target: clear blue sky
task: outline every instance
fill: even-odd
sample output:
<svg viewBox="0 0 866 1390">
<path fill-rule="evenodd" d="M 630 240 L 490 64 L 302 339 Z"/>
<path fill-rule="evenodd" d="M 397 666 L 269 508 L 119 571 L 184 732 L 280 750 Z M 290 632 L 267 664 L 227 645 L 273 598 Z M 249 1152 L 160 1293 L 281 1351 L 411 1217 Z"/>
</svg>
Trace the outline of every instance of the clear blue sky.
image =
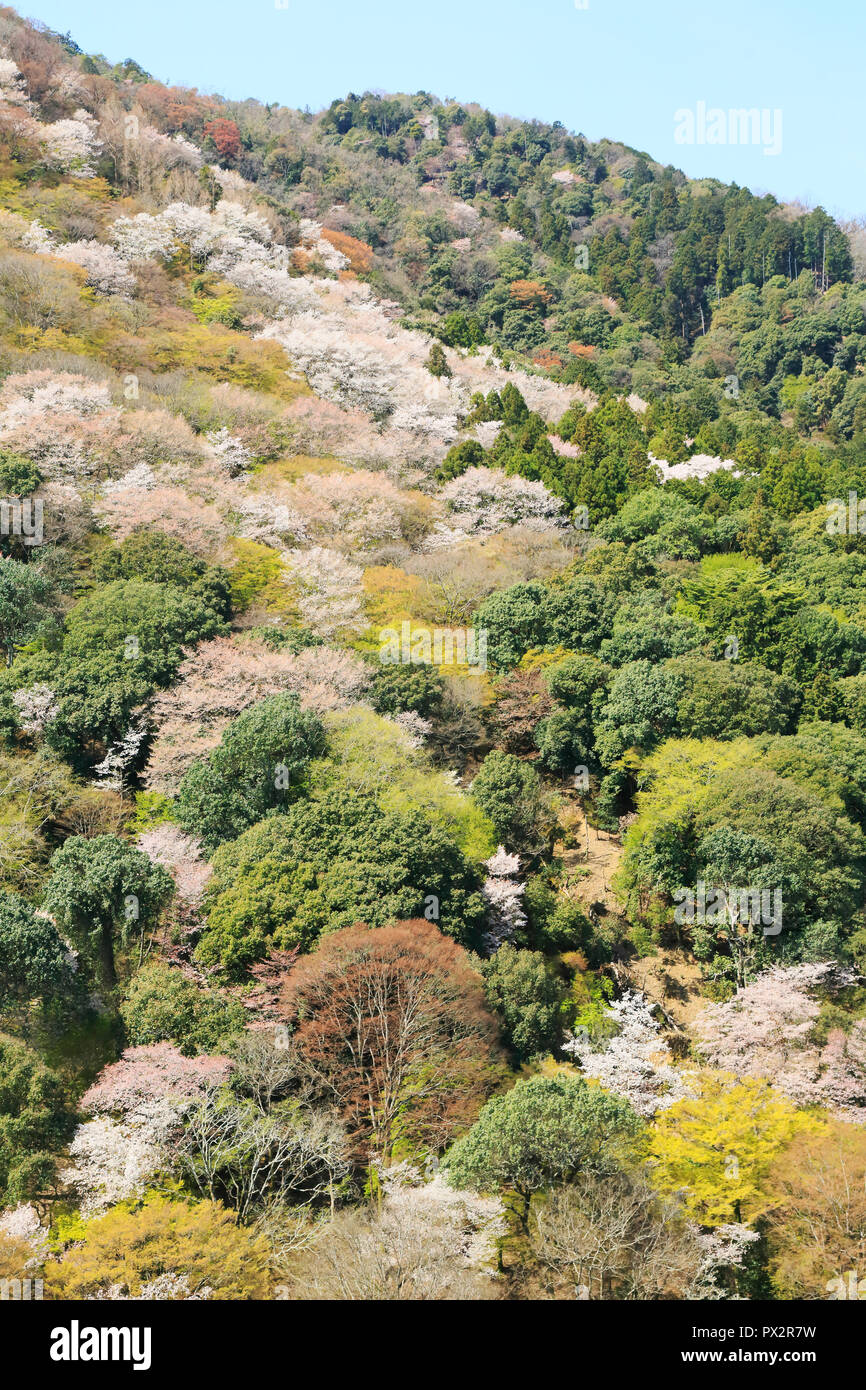
<svg viewBox="0 0 866 1390">
<path fill-rule="evenodd" d="M 31 0 L 33 16 L 72 36 L 86 51 L 103 53 L 114 62 L 131 56 L 161 80 L 217 92 L 232 99 L 251 97 L 316 110 L 350 90 L 429 91 L 525 118 L 556 119 L 594 139 L 604 136 L 622 140 L 695 176 L 708 175 L 815 204 L 843 216 L 866 214 L 866 156 L 863 64 L 866 57 L 866 2 L 858 0 L 587 0 L 515 0 L 198 0 L 151 0 L 131 5 L 120 0 Z M 725 110 L 743 107 L 782 111 L 782 153 L 766 156 L 758 145 L 676 143 L 674 111 L 698 106 Z"/>
</svg>

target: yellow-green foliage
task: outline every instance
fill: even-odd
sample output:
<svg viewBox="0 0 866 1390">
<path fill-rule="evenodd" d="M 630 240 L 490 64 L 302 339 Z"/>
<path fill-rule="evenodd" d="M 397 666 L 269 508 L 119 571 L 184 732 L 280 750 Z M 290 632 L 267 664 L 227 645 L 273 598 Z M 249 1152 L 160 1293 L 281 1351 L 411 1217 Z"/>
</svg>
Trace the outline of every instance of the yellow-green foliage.
<svg viewBox="0 0 866 1390">
<path fill-rule="evenodd" d="M 58 182 L 26 183 L 14 178 L 0 179 L 0 206 L 29 220 L 36 219 L 50 231 L 68 234 L 69 219 L 96 220 L 100 227 L 122 215 L 141 210 L 139 205 L 115 199 L 108 183 L 102 177 L 80 178 L 69 176 Z"/>
<path fill-rule="evenodd" d="M 638 817 L 626 836 L 626 849 L 633 847 L 649 832 L 664 822 L 689 818 L 697 809 L 715 777 L 728 769 L 754 762 L 748 755 L 752 742 L 744 738 L 724 743 L 711 740 L 673 739 L 667 741 L 643 763 L 641 774 L 641 789 L 636 799 Z"/>
<path fill-rule="evenodd" d="M 361 653 L 378 656 L 382 648 L 381 631 L 392 628 L 402 638 L 402 623 L 409 622 L 409 650 L 417 633 L 420 639 L 429 634 L 431 657 L 435 652 L 433 638 L 436 628 L 452 632 L 453 626 L 435 622 L 432 616 L 429 593 L 423 580 L 393 566 L 369 566 L 364 572 L 362 583 L 365 596 L 365 609 L 371 625 L 352 645 Z M 443 676 L 479 677 L 479 667 L 455 661 L 444 660 L 435 664 Z M 443 642 L 443 655 L 448 653 L 448 642 Z"/>
<path fill-rule="evenodd" d="M 575 654 L 561 646 L 549 651 L 534 648 L 525 653 L 518 664 L 521 670 L 544 670 L 562 660 L 566 657 Z"/>
<path fill-rule="evenodd" d="M 241 538 L 232 538 L 229 543 L 230 550 L 235 558 L 230 570 L 232 601 L 235 607 L 241 610 L 248 608 L 255 600 L 269 610 L 288 616 L 294 615 L 296 610 L 290 591 L 282 581 L 283 567 L 278 554 L 272 548 L 257 542 Z"/>
<path fill-rule="evenodd" d="M 477 863 L 490 856 L 497 846 L 492 824 L 470 798 L 445 774 L 436 770 L 424 749 L 411 749 L 404 733 L 392 722 L 362 707 L 333 712 L 325 716 L 329 754 L 311 765 L 311 783 L 317 788 L 346 788 L 374 798 L 385 809 L 399 811 L 418 809 L 450 833 L 468 858 Z"/>
<path fill-rule="evenodd" d="M 128 833 L 136 835 L 172 819 L 173 799 L 157 791 L 140 791 L 135 793 L 135 810 L 127 825 Z"/>
<path fill-rule="evenodd" d="M 376 631 L 376 649 L 378 650 L 378 628 L 398 626 L 404 620 L 424 622 L 424 581 L 395 566 L 381 566 L 370 566 L 364 570 L 363 587 L 366 598 L 366 610 Z"/>
<path fill-rule="evenodd" d="M 682 1193 L 689 1212 L 704 1224 L 715 1225 L 725 1222 L 756 1219 L 768 1207 L 763 1187 L 775 1156 L 800 1133 L 819 1133 L 825 1124 L 822 1118 L 800 1111 L 763 1079 L 746 1078 L 739 1080 L 729 1073 L 703 1072 L 693 1079 L 695 1094 L 674 1104 L 657 1119 L 650 1140 L 650 1160 L 656 1185 L 662 1192 Z"/>
<path fill-rule="evenodd" d="M 230 327 L 236 326 L 235 321 L 239 315 L 238 304 L 239 295 L 227 293 L 221 295 L 204 298 L 193 298 L 190 307 L 197 320 L 202 324 L 221 323 Z"/>
<path fill-rule="evenodd" d="M 14 756 L 0 753 L 0 889 L 26 890 L 33 887 L 43 874 L 49 851 L 44 832 L 46 825 L 74 802 L 80 791 L 67 767 L 57 760 L 39 754 Z"/>
<path fill-rule="evenodd" d="M 322 458 L 300 454 L 285 457 L 260 465 L 253 469 L 250 479 L 250 486 L 254 489 L 265 489 L 281 482 L 296 482 L 308 474 L 326 474 L 334 472 L 350 473 L 352 470 L 335 458 L 328 456 Z"/>
<path fill-rule="evenodd" d="M 159 371 L 196 370 L 243 387 L 271 393 L 286 403 L 309 391 L 304 382 L 288 377 L 290 365 L 281 346 L 272 340 L 251 340 L 244 334 L 216 323 L 205 324 L 193 321 L 162 326 L 137 340 L 127 339 L 123 345 L 123 369 L 131 369 L 136 366 Z"/>
<path fill-rule="evenodd" d="M 166 1273 L 184 1273 L 193 1290 L 207 1285 L 214 1299 L 255 1299 L 267 1296 L 267 1240 L 236 1224 L 233 1214 L 214 1201 L 187 1202 L 150 1194 L 136 1207 L 127 1202 L 86 1223 L 79 1242 L 72 1245 L 60 1258 L 48 1262 L 45 1271 L 45 1285 L 50 1297 L 61 1299 L 90 1298 L 114 1285 L 121 1285 L 135 1298 L 143 1286 Z"/>
<path fill-rule="evenodd" d="M 709 575 L 716 574 L 722 571 L 735 571 L 739 574 L 751 573 L 757 576 L 764 573 L 763 566 L 752 557 L 736 552 L 726 552 L 702 557 L 699 563 L 699 569 L 701 573 Z"/>
</svg>

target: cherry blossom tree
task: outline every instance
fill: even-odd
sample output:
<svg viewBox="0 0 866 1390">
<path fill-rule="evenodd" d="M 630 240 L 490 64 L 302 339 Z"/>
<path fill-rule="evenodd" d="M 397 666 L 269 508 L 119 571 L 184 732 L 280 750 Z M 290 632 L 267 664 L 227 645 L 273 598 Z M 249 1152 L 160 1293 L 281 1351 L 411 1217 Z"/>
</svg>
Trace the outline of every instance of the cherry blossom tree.
<svg viewBox="0 0 866 1390">
<path fill-rule="evenodd" d="M 134 1295 L 129 1293 L 127 1285 L 113 1284 L 106 1289 L 97 1291 L 93 1296 L 95 1301 L 204 1301 L 209 1299 L 215 1290 L 209 1285 L 200 1283 L 194 1285 L 189 1274 L 167 1271 L 140 1285 L 138 1293 Z"/>
<path fill-rule="evenodd" d="M 81 1109 L 91 1117 L 78 1128 L 70 1146 L 71 1163 L 62 1176 L 80 1195 L 83 1211 L 89 1216 L 128 1198 L 142 1194 L 152 1176 L 173 1163 L 173 1149 L 184 1115 L 201 1096 L 227 1079 L 231 1064 L 227 1058 L 208 1056 L 186 1058 L 169 1043 L 126 1049 L 119 1061 L 106 1067 L 81 1099 Z"/>
<path fill-rule="evenodd" d="M 781 965 L 764 972 L 727 1002 L 709 1005 L 694 1020 L 697 1049 L 710 1066 L 744 1077 L 766 1077 L 794 1103 L 802 1106 L 819 1105 L 850 1121 L 866 1124 L 866 1020 L 856 1020 L 848 1032 L 834 1026 L 823 1043 L 813 1041 L 813 1031 L 821 1010 L 821 1002 L 857 981 L 853 972 L 832 962 L 785 967 Z"/>
<path fill-rule="evenodd" d="M 20 689 L 12 693 L 12 702 L 16 708 L 20 726 L 24 732 L 32 735 L 41 734 L 45 728 L 55 717 L 58 709 L 53 690 L 46 683 L 37 683 L 32 686 Z"/>
<path fill-rule="evenodd" d="M 400 711 L 392 716 L 393 722 L 408 736 L 413 750 L 422 748 L 432 732 L 433 727 L 432 722 L 414 711 Z"/>
<path fill-rule="evenodd" d="M 524 479 L 518 475 L 508 476 L 501 470 L 482 467 L 473 467 L 445 484 L 440 495 L 450 511 L 447 522 L 436 527 L 426 543 L 426 549 L 437 549 L 461 542 L 470 536 L 489 535 L 513 525 L 544 531 L 566 527 L 569 523 L 563 513 L 563 505 L 541 482 Z"/>
<path fill-rule="evenodd" d="M 348 268 L 350 264 L 349 258 L 340 251 L 328 240 L 322 236 L 322 225 L 310 219 L 301 219 L 299 229 L 302 246 L 320 260 L 327 270 L 337 272 Z"/>
<path fill-rule="evenodd" d="M 416 538 L 425 528 L 429 503 L 418 494 L 403 490 L 384 474 L 359 470 L 351 472 L 339 471 L 322 475 L 309 475 L 293 486 L 288 496 L 290 512 L 300 517 L 308 534 L 345 549 L 364 548 L 394 540 Z"/>
<path fill-rule="evenodd" d="M 671 1065 L 669 1050 L 659 1035 L 660 1029 L 643 994 L 628 990 L 620 1000 L 613 1002 L 605 1013 L 618 1030 L 603 1047 L 597 1049 L 587 1036 L 574 1036 L 561 1049 L 571 1056 L 584 1074 L 597 1080 L 604 1089 L 628 1101 L 637 1114 L 649 1116 L 669 1107 L 689 1094 L 686 1077 Z"/>
<path fill-rule="evenodd" d="M 203 859 L 201 843 L 195 838 L 187 834 L 172 822 L 165 822 L 141 834 L 138 838 L 138 847 L 145 852 L 152 861 L 168 869 L 174 879 L 178 894 L 184 901 L 196 907 L 200 904 L 212 874 L 212 866 Z"/>
<path fill-rule="evenodd" d="M 48 1231 L 43 1225 L 34 1206 L 28 1203 L 19 1203 L 16 1207 L 0 1211 L 0 1241 L 4 1238 L 27 1251 L 21 1274 L 28 1275 L 39 1269 L 43 1263 L 48 1253 Z"/>
<path fill-rule="evenodd" d="M 273 500 L 268 496 L 255 495 L 239 498 L 233 509 L 237 516 L 237 533 L 241 536 L 281 550 L 289 539 L 296 544 L 310 541 L 310 536 L 305 519 L 289 505 Z"/>
<path fill-rule="evenodd" d="M 169 1042 L 126 1049 L 119 1060 L 103 1069 L 96 1081 L 83 1095 L 80 1104 L 84 1111 L 99 1115 L 107 1114 L 128 1117 L 134 1115 L 140 1107 L 167 1098 L 177 1101 L 190 1100 L 201 1094 L 210 1086 L 221 1083 L 229 1074 L 232 1065 L 227 1058 L 218 1056 L 185 1057 Z"/>
<path fill-rule="evenodd" d="M 272 649 L 248 636 L 242 640 L 219 638 L 203 643 L 186 655 L 172 689 L 155 694 L 148 713 L 155 733 L 144 777 L 147 788 L 170 794 L 176 791 L 181 778 L 191 763 L 217 745 L 230 720 L 266 696 L 291 691 L 298 694 L 302 707 L 319 713 L 344 707 L 361 698 L 373 679 L 370 666 L 354 653 L 327 646 L 310 647 L 296 654 Z"/>
<path fill-rule="evenodd" d="M 509 939 L 521 928 L 526 925 L 527 918 L 522 905 L 524 886 L 518 880 L 520 861 L 518 855 L 507 853 L 503 846 L 499 846 L 495 854 L 484 863 L 488 874 L 482 889 L 487 908 L 487 930 L 484 937 L 484 947 L 492 955 L 504 941 Z"/>
<path fill-rule="evenodd" d="M 208 442 L 220 467 L 225 469 L 230 476 L 235 476 L 246 471 L 252 463 L 252 455 L 240 439 L 230 433 L 227 428 L 223 427 L 207 436 Z"/>
<path fill-rule="evenodd" d="M 486 1299 L 497 1297 L 496 1259 L 498 1243 L 507 1232 L 503 1205 L 499 1199 L 449 1188 L 438 1175 L 428 1182 L 407 1163 L 378 1172 L 383 1196 L 375 1211 L 338 1213 L 332 1221 L 322 1224 L 307 1247 L 289 1266 L 288 1279 L 298 1298 L 311 1299 L 413 1300 Z"/>
<path fill-rule="evenodd" d="M 61 119 L 42 128 L 42 141 L 46 165 L 63 173 L 71 173 L 83 178 L 92 177 L 95 172 L 95 161 L 101 147 L 97 134 L 96 120 L 84 109 L 78 109 L 71 119 Z"/>
<path fill-rule="evenodd" d="M 86 272 L 86 284 L 101 295 L 117 295 L 128 298 L 135 288 L 135 280 L 121 256 L 112 247 L 92 239 L 62 244 L 52 247 L 51 254 L 59 258 L 81 266 Z"/>
<path fill-rule="evenodd" d="M 53 372 L 45 368 L 24 373 L 14 373 L 7 377 L 0 392 L 0 440 L 8 448 L 25 452 L 48 478 L 63 480 L 69 477 L 85 477 L 97 470 L 107 448 L 113 448 L 119 432 L 121 410 L 113 405 L 107 384 L 78 374 Z"/>
<path fill-rule="evenodd" d="M 20 237 L 20 244 L 26 248 L 37 253 L 50 253 L 53 243 L 50 232 L 35 218 L 29 224 Z"/>
<path fill-rule="evenodd" d="M 163 484 L 153 485 L 151 473 L 134 477 L 129 473 L 112 488 L 102 488 L 102 494 L 93 507 L 95 512 L 118 545 L 140 527 L 156 528 L 183 541 L 186 546 L 199 556 L 209 559 L 228 535 L 227 527 L 219 507 L 187 492 L 183 487 Z"/>
<path fill-rule="evenodd" d="M 69 1148 L 71 1162 L 61 1173 L 62 1180 L 77 1191 L 83 1216 L 91 1217 L 122 1201 L 142 1195 L 150 1179 L 168 1163 L 167 1141 L 173 1125 L 179 1122 L 177 1110 L 170 1102 L 163 1100 L 142 1104 L 130 1119 L 117 1120 L 104 1115 L 87 1121 L 78 1127 Z"/>
<path fill-rule="evenodd" d="M 16 63 L 9 57 L 4 54 L 0 59 L 0 101 L 12 106 L 24 106 L 29 105 L 26 82 Z"/>
<path fill-rule="evenodd" d="M 160 217 L 143 212 L 130 217 L 121 217 L 114 222 L 109 230 L 118 254 L 124 261 L 137 262 L 151 259 L 166 260 L 171 257 L 174 244 L 174 236 L 170 227 Z"/>
<path fill-rule="evenodd" d="M 130 724 L 122 738 L 109 746 L 104 759 L 94 767 L 94 774 L 99 784 L 108 790 L 120 791 L 126 786 L 135 763 L 148 732 L 146 724 L 140 720 Z"/>
<path fill-rule="evenodd" d="M 299 610 L 303 623 L 320 636 L 330 637 L 342 630 L 357 630 L 364 624 L 361 592 L 362 568 L 351 563 L 336 551 L 322 546 L 314 546 L 306 550 L 294 549 L 285 553 L 284 560 L 284 582 L 297 593 Z"/>
</svg>

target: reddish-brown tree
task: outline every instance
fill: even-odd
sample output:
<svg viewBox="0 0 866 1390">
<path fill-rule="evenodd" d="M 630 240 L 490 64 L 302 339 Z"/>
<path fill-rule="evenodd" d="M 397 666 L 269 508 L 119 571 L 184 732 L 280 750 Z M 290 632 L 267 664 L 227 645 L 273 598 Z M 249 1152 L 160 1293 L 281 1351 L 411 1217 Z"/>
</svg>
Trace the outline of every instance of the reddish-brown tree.
<svg viewBox="0 0 866 1390">
<path fill-rule="evenodd" d="M 324 935 L 315 954 L 303 958 L 290 973 L 282 1001 L 283 1017 L 295 1028 L 294 1042 L 300 1057 L 336 1105 L 351 1136 L 357 1159 L 391 1155 L 397 1144 L 440 1149 L 472 1123 L 483 1103 L 506 1076 L 496 1023 L 485 1008 L 482 982 L 464 950 L 427 920 L 412 920 L 373 930 L 360 925 Z"/>
<path fill-rule="evenodd" d="M 373 265 L 373 250 L 368 244 L 342 231 L 331 228 L 324 227 L 321 234 L 323 238 L 348 258 L 353 271 L 369 271 Z"/>
<path fill-rule="evenodd" d="M 238 127 L 235 122 L 227 119 L 219 118 L 207 122 L 203 131 L 204 138 L 211 140 L 221 158 L 234 158 L 240 151 L 240 135 Z"/>
<path fill-rule="evenodd" d="M 193 88 L 167 87 L 158 82 L 142 83 L 135 92 L 138 102 L 154 121 L 159 129 L 193 135 L 201 131 L 204 120 L 214 112 L 213 103 Z"/>
<path fill-rule="evenodd" d="M 531 310 L 543 310 L 551 301 L 553 296 L 542 284 L 536 281 L 527 279 L 518 279 L 511 283 L 509 287 L 511 297 L 520 308 Z"/>
<path fill-rule="evenodd" d="M 496 682 L 493 704 L 488 713 L 488 722 L 498 744 L 504 751 L 517 754 L 535 751 L 534 734 L 538 724 L 556 708 L 539 671 L 517 669 Z"/>
</svg>

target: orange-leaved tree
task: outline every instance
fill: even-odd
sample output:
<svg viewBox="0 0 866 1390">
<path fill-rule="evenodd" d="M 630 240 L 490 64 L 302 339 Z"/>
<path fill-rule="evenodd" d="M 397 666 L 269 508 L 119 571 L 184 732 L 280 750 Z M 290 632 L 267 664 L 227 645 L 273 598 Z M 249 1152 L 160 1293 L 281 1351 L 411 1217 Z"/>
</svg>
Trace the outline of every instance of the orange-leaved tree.
<svg viewBox="0 0 866 1390">
<path fill-rule="evenodd" d="M 482 981 L 466 952 L 428 920 L 418 919 L 372 929 L 358 925 L 323 935 L 316 953 L 302 959 L 290 973 L 282 1001 L 283 1016 L 294 1029 L 294 1042 L 301 1057 L 336 1105 L 351 1136 L 358 1159 L 421 1149 L 440 1149 L 473 1122 L 481 1106 L 506 1075 L 496 1023 L 485 1007 Z"/>
</svg>

